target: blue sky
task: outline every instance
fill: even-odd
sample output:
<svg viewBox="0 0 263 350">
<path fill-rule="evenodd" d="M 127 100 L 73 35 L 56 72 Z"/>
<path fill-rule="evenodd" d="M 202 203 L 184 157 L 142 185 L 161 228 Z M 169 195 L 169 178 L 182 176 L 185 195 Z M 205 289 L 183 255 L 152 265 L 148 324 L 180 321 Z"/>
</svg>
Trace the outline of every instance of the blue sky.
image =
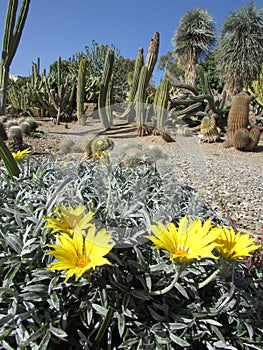
<svg viewBox="0 0 263 350">
<path fill-rule="evenodd" d="M 172 49 L 171 40 L 180 20 L 186 12 L 196 7 L 207 9 L 216 21 L 217 34 L 219 35 L 219 29 L 225 18 L 235 9 L 249 4 L 250 0 L 186 0 L 182 1 L 170 0 L 134 0 L 130 1 L 112 0 L 31 0 L 30 10 L 20 43 L 19 47 L 11 66 L 11 74 L 26 76 L 30 74 L 32 62 L 36 61 L 37 57 L 40 57 L 41 69 L 48 68 L 60 55 L 63 59 L 67 59 L 76 53 L 84 51 L 85 46 L 91 46 L 91 39 L 101 44 L 115 45 L 120 51 L 121 55 L 127 58 L 134 59 L 140 46 L 144 48 L 146 54 L 150 39 L 157 30 L 160 34 L 160 48 L 159 57 Z M 1 0 L 0 21 L 0 38 L 2 39 L 5 17 L 8 0 Z M 263 7 L 263 0 L 254 0 L 256 7 Z"/>
</svg>

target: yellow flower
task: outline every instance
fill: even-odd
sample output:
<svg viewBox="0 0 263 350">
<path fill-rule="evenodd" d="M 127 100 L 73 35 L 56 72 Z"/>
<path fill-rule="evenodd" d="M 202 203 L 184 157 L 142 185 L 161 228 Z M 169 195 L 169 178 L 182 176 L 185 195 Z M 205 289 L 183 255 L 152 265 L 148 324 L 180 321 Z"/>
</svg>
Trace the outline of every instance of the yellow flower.
<svg viewBox="0 0 263 350">
<path fill-rule="evenodd" d="M 218 248 L 221 254 L 225 259 L 232 260 L 237 260 L 245 258 L 243 257 L 251 256 L 251 252 L 260 248 L 262 246 L 253 244 L 256 240 L 256 238 L 249 238 L 250 233 L 242 234 L 239 232 L 235 233 L 235 232 L 231 226 L 229 230 L 227 227 L 218 227 L 214 229 L 218 232 L 218 237 L 216 240 L 219 246 Z"/>
<path fill-rule="evenodd" d="M 49 255 L 53 255 L 58 261 L 51 264 L 48 268 L 48 270 L 68 270 L 65 279 L 65 283 L 73 275 L 75 275 L 75 282 L 87 271 L 91 269 L 95 269 L 96 266 L 100 266 L 111 263 L 104 257 L 111 250 L 114 244 L 108 244 L 111 238 L 111 234 L 106 233 L 105 228 L 97 232 L 94 224 L 89 229 L 87 234 L 85 237 L 81 234 L 77 232 L 74 232 L 72 238 L 66 233 L 62 233 L 57 236 L 58 244 L 47 245 L 55 250 L 46 253 Z"/>
<path fill-rule="evenodd" d="M 30 152 L 31 154 L 31 150 L 28 148 L 26 149 L 25 149 L 21 151 L 20 150 L 15 153 L 12 152 L 13 158 L 16 160 L 20 160 L 27 156 Z"/>
<path fill-rule="evenodd" d="M 79 231 L 79 232 L 83 231 L 92 225 L 90 222 L 94 214 L 95 213 L 89 212 L 86 216 L 84 212 L 86 207 L 80 204 L 74 209 L 69 204 L 68 208 L 63 205 L 55 209 L 54 213 L 55 217 L 45 217 L 45 220 L 50 223 L 43 228 L 52 228 L 52 233 L 61 232 L 67 233 L 71 236 L 73 236 L 74 231 Z"/>
<path fill-rule="evenodd" d="M 169 252 L 171 260 L 175 260 L 180 263 L 184 263 L 203 258 L 216 258 L 211 251 L 218 245 L 214 242 L 217 236 L 212 228 L 212 224 L 209 218 L 203 225 L 200 219 L 194 220 L 185 216 L 179 222 L 178 228 L 172 223 L 167 223 L 167 228 L 161 223 L 157 221 L 157 225 L 149 225 L 154 235 L 155 236 L 146 236 L 146 238 L 150 239 L 155 245 L 154 249 L 163 249 Z"/>
</svg>

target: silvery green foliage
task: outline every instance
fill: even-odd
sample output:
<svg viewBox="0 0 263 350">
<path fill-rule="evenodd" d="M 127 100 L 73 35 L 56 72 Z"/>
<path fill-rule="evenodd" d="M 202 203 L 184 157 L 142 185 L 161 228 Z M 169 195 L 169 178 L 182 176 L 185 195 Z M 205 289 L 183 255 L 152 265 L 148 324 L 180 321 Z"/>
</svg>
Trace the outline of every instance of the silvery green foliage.
<svg viewBox="0 0 263 350">
<path fill-rule="evenodd" d="M 77 166 L 70 164 L 63 166 L 51 159 L 41 163 L 33 161 L 29 156 L 17 181 L 11 181 L 3 169 L 0 174 L 0 343 L 3 349 L 164 349 L 262 349 L 263 292 L 262 281 L 251 278 L 243 265 L 238 265 L 233 273 L 227 276 L 223 275 L 201 289 L 197 289 L 198 283 L 206 279 L 217 267 L 218 263 L 208 260 L 193 264 L 184 270 L 175 286 L 167 295 L 151 296 L 149 291 L 165 288 L 174 276 L 174 268 L 166 253 L 152 250 L 152 243 L 144 241 L 143 235 L 148 231 L 147 224 L 155 220 L 175 222 L 186 213 L 204 219 L 213 214 L 203 206 L 193 189 L 178 185 L 171 174 L 161 174 L 146 162 L 134 168 L 123 168 L 118 165 L 107 164 L 102 165 L 85 162 Z M 54 258 L 45 254 L 49 249 L 46 245 L 55 241 L 49 229 L 43 229 L 45 222 L 43 216 L 52 214 L 56 206 L 62 203 L 77 204 L 84 201 L 88 209 L 95 210 L 95 221 L 98 227 L 107 227 L 117 244 L 107 257 L 113 265 L 102 267 L 84 276 L 77 282 L 71 279 L 65 284 L 63 273 L 45 270 Z"/>
</svg>

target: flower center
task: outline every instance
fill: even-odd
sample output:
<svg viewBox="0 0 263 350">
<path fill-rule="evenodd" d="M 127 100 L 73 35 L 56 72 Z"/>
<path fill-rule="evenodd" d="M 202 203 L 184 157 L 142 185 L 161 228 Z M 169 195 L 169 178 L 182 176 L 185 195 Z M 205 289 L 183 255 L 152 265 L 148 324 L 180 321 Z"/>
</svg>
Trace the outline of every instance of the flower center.
<svg viewBox="0 0 263 350">
<path fill-rule="evenodd" d="M 175 246 L 174 249 L 174 254 L 178 256 L 184 257 L 188 255 L 190 253 L 190 249 L 188 247 L 182 246 Z"/>
<path fill-rule="evenodd" d="M 77 261 L 76 266 L 82 268 L 89 264 L 92 261 L 88 258 L 90 257 L 84 256 L 80 256 Z"/>
</svg>

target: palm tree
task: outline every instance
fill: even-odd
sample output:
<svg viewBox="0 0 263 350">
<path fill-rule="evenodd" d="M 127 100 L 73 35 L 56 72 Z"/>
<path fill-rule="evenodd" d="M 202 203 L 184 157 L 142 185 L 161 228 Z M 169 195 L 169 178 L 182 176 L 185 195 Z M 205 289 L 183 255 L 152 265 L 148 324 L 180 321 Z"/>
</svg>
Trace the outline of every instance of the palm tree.
<svg viewBox="0 0 263 350">
<path fill-rule="evenodd" d="M 240 8 L 232 12 L 225 20 L 221 27 L 221 35 L 218 48 L 218 56 L 217 60 L 218 64 L 218 70 L 221 78 L 225 83 L 224 91 L 226 91 L 229 101 L 233 95 L 234 95 L 241 91 L 245 87 L 250 85 L 252 81 L 257 79 L 261 71 L 261 67 L 263 62 L 263 9 L 256 9 L 254 3 L 250 3 L 249 5 Z"/>
<path fill-rule="evenodd" d="M 215 25 L 214 18 L 210 15 L 208 11 L 198 8 L 196 8 L 191 11 L 187 12 L 180 21 L 179 26 L 172 40 L 172 44 L 174 47 L 174 53 L 178 61 L 178 63 L 185 72 L 185 83 L 196 86 L 196 64 L 198 63 L 198 59 L 210 53 L 212 47 L 215 42 Z"/>
</svg>

